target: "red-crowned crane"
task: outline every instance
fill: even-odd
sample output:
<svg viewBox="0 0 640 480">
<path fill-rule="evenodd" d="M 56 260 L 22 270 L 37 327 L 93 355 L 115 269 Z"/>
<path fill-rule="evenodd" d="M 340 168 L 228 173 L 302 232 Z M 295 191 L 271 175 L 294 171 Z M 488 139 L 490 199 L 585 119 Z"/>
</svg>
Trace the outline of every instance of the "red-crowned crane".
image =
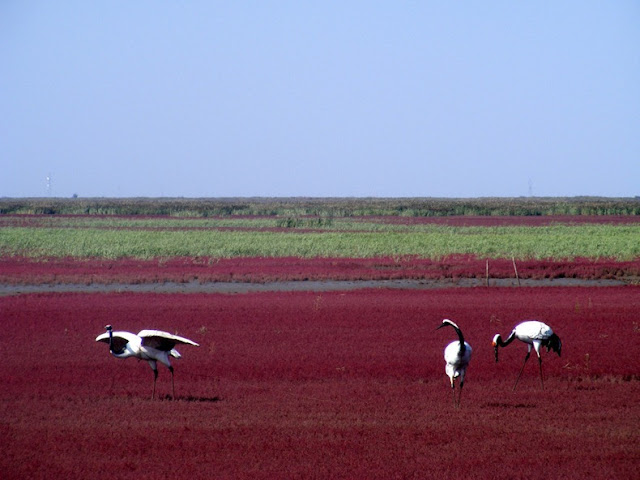
<svg viewBox="0 0 640 480">
<path fill-rule="evenodd" d="M 117 358 L 123 358 L 134 357 L 148 362 L 154 373 L 154 379 L 152 399 L 155 398 L 156 383 L 158 374 L 157 362 L 164 364 L 171 371 L 173 398 L 175 399 L 174 372 L 168 357 L 181 358 L 180 354 L 174 347 L 178 344 L 187 344 L 195 346 L 200 346 L 189 339 L 158 330 L 142 330 L 136 335 L 130 332 L 118 331 L 113 331 L 111 325 L 105 325 L 106 332 L 96 337 L 96 341 L 109 344 L 110 353 Z"/>
<path fill-rule="evenodd" d="M 472 352 L 472 348 L 464 339 L 463 333 L 455 323 L 448 319 L 444 319 L 441 324 L 436 330 L 446 326 L 450 326 L 454 328 L 460 340 L 452 342 L 444 349 L 445 371 L 450 380 L 453 397 L 454 407 L 459 407 L 466 370 L 470 360 Z M 457 403 L 456 404 L 455 385 L 454 380 L 459 377 L 459 391 Z"/>
<path fill-rule="evenodd" d="M 552 330 L 549 326 L 542 322 L 533 320 L 529 320 L 516 325 L 507 339 L 504 342 L 500 334 L 496 334 L 493 339 L 492 344 L 494 348 L 495 357 L 495 361 L 498 362 L 498 347 L 505 347 L 511 343 L 515 338 L 527 344 L 528 350 L 521 368 L 513 388 L 515 392 L 519 380 L 533 347 L 537 355 L 538 359 L 542 389 L 544 389 L 544 384 L 540 351 L 541 346 L 547 347 L 547 352 L 551 349 L 561 356 L 561 340 Z"/>
</svg>

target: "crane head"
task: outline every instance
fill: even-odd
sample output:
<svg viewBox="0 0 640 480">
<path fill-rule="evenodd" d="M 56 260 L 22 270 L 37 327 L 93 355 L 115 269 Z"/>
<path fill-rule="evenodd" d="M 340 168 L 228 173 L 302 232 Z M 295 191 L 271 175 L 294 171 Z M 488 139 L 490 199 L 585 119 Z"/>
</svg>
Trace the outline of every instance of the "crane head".
<svg viewBox="0 0 640 480">
<path fill-rule="evenodd" d="M 436 330 L 437 330 L 446 326 L 451 326 L 455 328 L 456 329 L 458 329 L 458 327 L 455 323 L 448 319 L 444 319 L 441 324 L 441 325 L 436 328 Z"/>
<path fill-rule="evenodd" d="M 111 325 L 107 325 L 103 328 L 105 328 L 105 330 L 110 331 L 112 331 L 112 327 Z"/>
</svg>

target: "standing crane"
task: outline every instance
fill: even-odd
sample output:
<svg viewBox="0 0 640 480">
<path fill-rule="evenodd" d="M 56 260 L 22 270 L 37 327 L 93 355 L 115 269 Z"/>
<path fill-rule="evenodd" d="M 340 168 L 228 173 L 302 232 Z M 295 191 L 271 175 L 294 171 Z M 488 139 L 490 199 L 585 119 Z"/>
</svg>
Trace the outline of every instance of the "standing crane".
<svg viewBox="0 0 640 480">
<path fill-rule="evenodd" d="M 560 356 L 562 344 L 560 339 L 552 330 L 549 326 L 542 322 L 533 320 L 529 320 L 518 324 L 512 331 L 506 341 L 503 341 L 500 334 L 496 334 L 493 339 L 492 344 L 494 348 L 495 357 L 495 361 L 498 362 L 498 347 L 505 347 L 511 343 L 515 338 L 527 344 L 528 350 L 521 368 L 513 388 L 515 392 L 519 380 L 533 347 L 537 355 L 538 359 L 542 389 L 544 390 L 544 384 L 540 351 L 541 346 L 547 347 L 547 352 L 551 349 Z"/>
<path fill-rule="evenodd" d="M 446 326 L 450 326 L 454 328 L 460 340 L 452 342 L 444 349 L 445 371 L 450 380 L 452 390 L 454 407 L 459 407 L 466 370 L 470 360 L 472 352 L 472 348 L 464 339 L 463 333 L 455 323 L 448 319 L 444 319 L 441 324 L 436 330 Z M 459 377 L 459 391 L 457 403 L 456 404 L 455 386 L 454 379 Z"/>
<path fill-rule="evenodd" d="M 171 371 L 173 398 L 175 399 L 174 370 L 168 357 L 181 358 L 180 354 L 174 347 L 178 344 L 187 344 L 195 346 L 200 346 L 191 340 L 159 330 L 142 330 L 137 335 L 129 332 L 121 331 L 114 332 L 111 325 L 105 325 L 106 332 L 96 337 L 96 341 L 108 343 L 110 352 L 114 357 L 123 359 L 134 357 L 148 362 L 154 373 L 154 380 L 152 398 L 155 399 L 156 383 L 158 375 L 157 362 L 164 364 Z"/>
</svg>

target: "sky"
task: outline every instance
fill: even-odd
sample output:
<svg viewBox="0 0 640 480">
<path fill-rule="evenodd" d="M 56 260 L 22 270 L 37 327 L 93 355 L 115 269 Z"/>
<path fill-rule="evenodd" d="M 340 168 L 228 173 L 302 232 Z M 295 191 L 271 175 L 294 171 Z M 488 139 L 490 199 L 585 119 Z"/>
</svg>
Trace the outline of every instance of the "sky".
<svg viewBox="0 0 640 480">
<path fill-rule="evenodd" d="M 637 0 L 497 1 L 227 1 L 99 0 L 93 1 L 0 0 L 0 197 L 453 197 L 583 196 L 632 197 L 640 194 L 640 4 Z"/>
</svg>

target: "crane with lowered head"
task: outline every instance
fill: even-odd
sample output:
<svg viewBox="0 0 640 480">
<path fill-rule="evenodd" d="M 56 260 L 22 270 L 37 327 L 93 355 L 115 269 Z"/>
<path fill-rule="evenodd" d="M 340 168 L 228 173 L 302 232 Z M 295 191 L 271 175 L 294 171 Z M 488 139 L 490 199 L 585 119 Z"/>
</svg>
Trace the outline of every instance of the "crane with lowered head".
<svg viewBox="0 0 640 480">
<path fill-rule="evenodd" d="M 542 360 L 540 354 L 541 347 L 546 347 L 547 351 L 552 350 L 561 356 L 561 352 L 562 344 L 560 339 L 549 326 L 542 322 L 535 320 L 528 320 L 516 325 L 506 340 L 503 340 L 500 334 L 497 334 L 493 337 L 492 344 L 494 348 L 495 361 L 498 362 L 498 347 L 507 347 L 515 338 L 526 344 L 528 348 L 523 364 L 516 379 L 513 389 L 515 391 L 520 377 L 529 358 L 532 348 L 535 350 L 538 360 L 542 388 L 544 391 L 544 383 L 542 367 Z"/>
</svg>

